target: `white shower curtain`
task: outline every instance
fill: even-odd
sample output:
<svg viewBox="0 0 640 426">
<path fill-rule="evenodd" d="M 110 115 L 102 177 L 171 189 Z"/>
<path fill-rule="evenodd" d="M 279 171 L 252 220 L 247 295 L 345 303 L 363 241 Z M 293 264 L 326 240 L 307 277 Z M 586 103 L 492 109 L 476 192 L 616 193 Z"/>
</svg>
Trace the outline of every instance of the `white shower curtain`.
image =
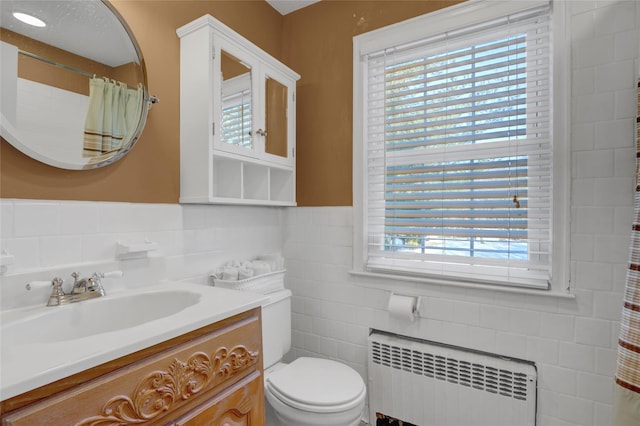
<svg viewBox="0 0 640 426">
<path fill-rule="evenodd" d="M 638 117 L 636 121 L 637 131 L 636 152 L 636 181 L 634 219 L 631 235 L 630 252 L 622 313 L 620 336 L 618 346 L 618 360 L 614 388 L 613 411 L 613 424 L 617 426 L 640 426 L 640 420 L 640 172 L 640 78 L 637 85 L 638 95 Z"/>
<path fill-rule="evenodd" d="M 140 87 L 136 89 L 129 89 L 126 84 L 103 78 L 93 78 L 90 81 L 89 105 L 85 122 L 83 156 L 88 157 L 94 157 L 118 150 L 127 144 L 137 127 L 142 104 L 142 91 Z"/>
</svg>

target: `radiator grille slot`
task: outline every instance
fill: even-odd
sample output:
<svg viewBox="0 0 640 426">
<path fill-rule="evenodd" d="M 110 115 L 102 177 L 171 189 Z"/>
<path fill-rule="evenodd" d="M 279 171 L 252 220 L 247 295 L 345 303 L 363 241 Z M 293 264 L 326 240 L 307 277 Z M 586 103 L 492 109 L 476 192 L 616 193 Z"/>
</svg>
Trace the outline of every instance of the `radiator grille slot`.
<svg viewBox="0 0 640 426">
<path fill-rule="evenodd" d="M 514 399 L 525 401 L 529 398 L 527 382 L 529 378 L 524 373 L 468 361 L 463 359 L 410 349 L 371 340 L 371 359 L 373 363 L 412 373 L 437 379 Z"/>
</svg>

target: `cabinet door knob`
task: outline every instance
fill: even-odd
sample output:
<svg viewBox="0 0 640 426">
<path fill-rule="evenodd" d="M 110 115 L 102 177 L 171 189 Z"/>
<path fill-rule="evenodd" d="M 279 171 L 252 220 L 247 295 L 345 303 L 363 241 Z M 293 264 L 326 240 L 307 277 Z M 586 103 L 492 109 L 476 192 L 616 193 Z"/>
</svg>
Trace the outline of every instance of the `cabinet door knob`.
<svg viewBox="0 0 640 426">
<path fill-rule="evenodd" d="M 267 132 L 261 129 L 259 129 L 256 131 L 256 135 L 257 134 L 260 136 L 266 137 L 267 136 Z"/>
</svg>

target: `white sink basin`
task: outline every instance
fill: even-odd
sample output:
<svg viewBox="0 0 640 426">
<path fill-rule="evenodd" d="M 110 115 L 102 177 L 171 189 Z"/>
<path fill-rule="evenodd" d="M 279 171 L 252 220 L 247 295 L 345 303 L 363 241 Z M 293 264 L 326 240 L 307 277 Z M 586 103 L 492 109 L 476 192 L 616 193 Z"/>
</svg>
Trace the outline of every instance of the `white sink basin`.
<svg viewBox="0 0 640 426">
<path fill-rule="evenodd" d="M 10 322 L 2 327 L 2 339 L 13 344 L 46 343 L 74 340 L 103 333 L 126 329 L 169 316 L 173 315 L 199 302 L 201 298 L 200 294 L 192 291 L 175 289 L 151 292 L 127 294 L 121 294 L 115 297 L 106 296 L 62 306 L 46 307 L 39 312 L 20 320 Z"/>
<path fill-rule="evenodd" d="M 37 306 L 1 311 L 0 338 L 0 400 L 4 400 L 44 385 L 154 345 L 251 309 L 261 306 L 266 297 L 262 295 L 182 282 L 165 282 L 160 284 L 132 290 L 110 293 L 103 297 L 55 307 Z"/>
</svg>

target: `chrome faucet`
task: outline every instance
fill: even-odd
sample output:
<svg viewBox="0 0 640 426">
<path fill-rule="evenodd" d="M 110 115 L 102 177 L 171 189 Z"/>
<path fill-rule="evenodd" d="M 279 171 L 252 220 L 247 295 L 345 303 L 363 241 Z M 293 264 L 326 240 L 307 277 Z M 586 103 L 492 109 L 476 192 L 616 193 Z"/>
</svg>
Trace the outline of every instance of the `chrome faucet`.
<svg viewBox="0 0 640 426">
<path fill-rule="evenodd" d="M 114 278 L 123 276 L 122 271 L 117 270 L 106 273 L 95 273 L 89 278 L 80 278 L 80 274 L 75 272 L 70 275 L 75 279 L 70 292 L 65 293 L 62 287 L 64 280 L 58 277 L 53 278 L 50 284 L 52 289 L 46 306 L 58 306 L 104 296 L 107 295 L 101 281 L 104 278 Z M 40 282 L 27 283 L 26 289 L 29 290 L 33 287 L 42 283 Z"/>
<path fill-rule="evenodd" d="M 80 278 L 80 274 L 78 272 L 74 272 L 70 275 L 74 278 L 74 282 L 72 286 L 71 295 L 81 295 L 89 293 L 96 293 L 95 297 L 103 296 L 106 294 L 101 282 L 101 279 L 104 278 L 105 274 L 94 273 L 91 278 Z"/>
</svg>

